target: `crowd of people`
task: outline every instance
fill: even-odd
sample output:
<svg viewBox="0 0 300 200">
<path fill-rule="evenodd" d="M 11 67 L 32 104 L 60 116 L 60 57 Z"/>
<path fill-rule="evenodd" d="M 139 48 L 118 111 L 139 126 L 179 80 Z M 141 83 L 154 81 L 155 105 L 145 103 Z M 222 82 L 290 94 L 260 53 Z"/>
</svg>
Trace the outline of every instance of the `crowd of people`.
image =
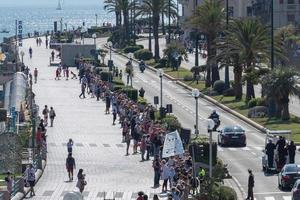
<svg viewBox="0 0 300 200">
<path fill-rule="evenodd" d="M 96 97 L 98 101 L 101 99 L 106 103 L 105 114 L 112 114 L 112 125 L 116 125 L 118 121 L 121 128 L 121 141 L 126 144 L 126 149 L 125 156 L 140 154 L 141 158 L 141 162 L 148 161 L 153 156 L 152 164 L 154 175 L 154 182 L 153 187 L 156 188 L 160 187 L 160 181 L 162 184 L 162 193 L 168 192 L 169 199 L 186 199 L 192 189 L 193 169 L 192 160 L 187 151 L 184 155 L 180 155 L 168 158 L 163 158 L 162 153 L 165 136 L 169 131 L 166 126 L 156 119 L 155 114 L 155 108 L 150 104 L 142 106 L 128 97 L 127 94 L 121 91 L 112 91 L 110 83 L 101 80 L 100 76 L 92 71 L 90 64 L 81 64 L 79 68 L 79 78 L 81 86 L 81 93 L 79 97 L 85 98 L 85 94 L 88 93 L 92 97 Z M 142 195 L 137 199 L 148 199 L 147 195 Z M 132 150 L 129 149 L 133 141 Z M 145 91 L 142 90 L 144 96 Z"/>
</svg>

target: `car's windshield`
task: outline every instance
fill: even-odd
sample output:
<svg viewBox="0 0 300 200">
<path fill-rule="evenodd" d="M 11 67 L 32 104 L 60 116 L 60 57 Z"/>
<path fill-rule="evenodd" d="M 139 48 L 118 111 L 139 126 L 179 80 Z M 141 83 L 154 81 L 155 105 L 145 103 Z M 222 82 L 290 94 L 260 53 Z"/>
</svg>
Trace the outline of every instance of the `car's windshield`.
<svg viewBox="0 0 300 200">
<path fill-rule="evenodd" d="M 224 130 L 224 132 L 244 132 L 244 130 L 240 127 L 225 127 Z"/>
<path fill-rule="evenodd" d="M 288 165 L 286 166 L 285 167 L 285 172 L 298 172 L 299 171 L 299 167 L 296 165 Z"/>
</svg>

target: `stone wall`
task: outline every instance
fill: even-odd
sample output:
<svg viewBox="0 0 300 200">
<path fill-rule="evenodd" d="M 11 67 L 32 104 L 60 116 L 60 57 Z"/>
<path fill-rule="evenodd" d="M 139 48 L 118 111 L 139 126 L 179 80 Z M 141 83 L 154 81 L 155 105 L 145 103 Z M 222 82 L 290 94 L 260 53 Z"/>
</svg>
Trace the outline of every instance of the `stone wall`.
<svg viewBox="0 0 300 200">
<path fill-rule="evenodd" d="M 80 57 L 91 57 L 92 59 L 93 55 L 91 54 L 91 50 L 95 49 L 95 45 L 91 45 L 87 44 L 88 45 L 82 44 L 62 44 L 61 56 L 62 60 L 61 58 L 62 65 L 73 67 L 75 66 L 75 58 L 79 56 Z"/>
</svg>

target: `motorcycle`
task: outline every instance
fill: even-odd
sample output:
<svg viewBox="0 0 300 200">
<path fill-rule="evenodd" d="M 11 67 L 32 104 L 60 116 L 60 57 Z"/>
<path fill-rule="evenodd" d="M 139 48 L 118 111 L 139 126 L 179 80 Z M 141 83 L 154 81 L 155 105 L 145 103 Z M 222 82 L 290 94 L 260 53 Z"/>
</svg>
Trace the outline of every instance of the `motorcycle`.
<svg viewBox="0 0 300 200">
<path fill-rule="evenodd" d="M 139 67 L 142 74 L 146 68 L 145 69 L 145 64 L 139 64 Z"/>
<path fill-rule="evenodd" d="M 213 131 L 217 131 L 217 129 L 220 125 L 220 119 L 218 118 L 213 118 L 212 120 L 214 121 L 215 125 L 213 129 Z"/>
</svg>

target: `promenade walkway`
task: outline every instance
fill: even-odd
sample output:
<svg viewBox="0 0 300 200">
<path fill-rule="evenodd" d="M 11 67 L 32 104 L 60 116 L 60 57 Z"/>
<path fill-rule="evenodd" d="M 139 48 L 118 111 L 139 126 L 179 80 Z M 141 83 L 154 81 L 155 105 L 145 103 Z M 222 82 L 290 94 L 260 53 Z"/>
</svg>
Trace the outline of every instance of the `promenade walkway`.
<svg viewBox="0 0 300 200">
<path fill-rule="evenodd" d="M 36 186 L 36 196 L 31 199 L 38 200 L 60 200 L 67 191 L 74 191 L 77 179 L 72 182 L 67 182 L 68 178 L 65 166 L 65 160 L 67 156 L 67 151 L 66 144 L 69 138 L 73 139 L 75 143 L 73 150 L 73 155 L 76 161 L 76 174 L 81 167 L 86 175 L 87 185 L 84 193 L 85 199 L 104 199 L 104 192 L 108 192 L 106 198 L 113 198 L 113 193 L 117 199 L 131 200 L 136 198 L 137 192 L 141 190 L 152 197 L 153 193 L 159 193 L 160 189 L 152 190 L 153 182 L 153 170 L 150 162 L 140 162 L 140 155 L 133 155 L 125 156 L 125 144 L 121 144 L 121 130 L 119 125 L 112 127 L 112 115 L 104 115 L 105 104 L 89 97 L 85 99 L 78 98 L 80 91 L 80 86 L 78 80 L 67 80 L 63 79 L 58 81 L 54 80 L 55 71 L 55 67 L 49 67 L 49 58 L 52 50 L 46 49 L 44 45 L 36 48 L 35 39 L 28 39 L 23 42 L 24 47 L 19 49 L 25 51 L 24 63 L 30 67 L 32 72 L 35 67 L 39 70 L 38 83 L 33 86 L 37 102 L 40 107 L 40 116 L 44 105 L 53 106 L 57 116 L 55 120 L 53 128 L 49 127 L 47 132 L 48 152 L 48 159 L 46 168 L 42 177 Z M 33 58 L 29 59 L 28 50 L 30 46 L 33 48 Z M 75 68 L 70 70 L 77 73 Z"/>
</svg>

